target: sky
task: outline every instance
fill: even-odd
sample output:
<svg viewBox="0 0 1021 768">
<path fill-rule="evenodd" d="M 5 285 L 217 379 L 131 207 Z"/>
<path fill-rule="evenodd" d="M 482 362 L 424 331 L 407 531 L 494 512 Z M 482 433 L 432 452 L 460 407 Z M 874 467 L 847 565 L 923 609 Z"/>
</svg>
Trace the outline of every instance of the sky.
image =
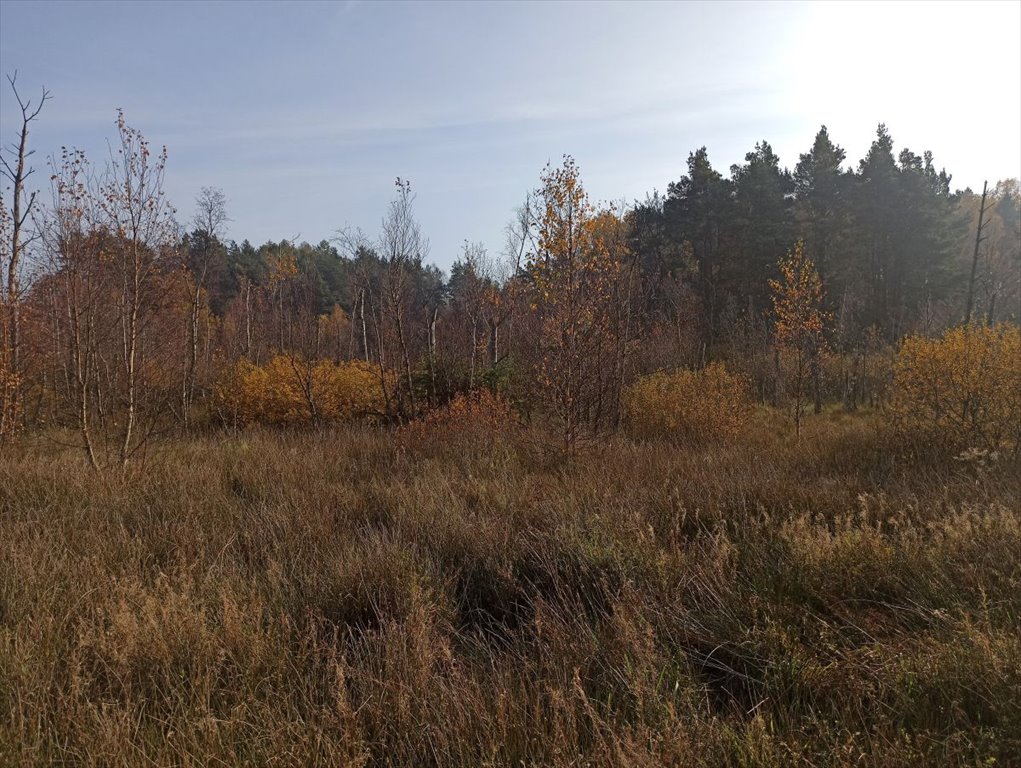
<svg viewBox="0 0 1021 768">
<path fill-rule="evenodd" d="M 201 186 L 219 187 L 227 196 L 230 238 L 258 243 L 286 238 L 320 242 L 346 226 L 376 235 L 398 176 L 412 181 L 419 221 L 431 245 L 428 259 L 446 270 L 467 241 L 482 241 L 494 257 L 503 249 L 505 226 L 548 162 L 573 154 L 592 200 L 632 202 L 684 175 L 688 154 L 704 144 L 715 167 L 726 175 L 758 141 L 767 140 L 790 169 L 824 123 L 853 166 L 864 156 L 880 122 L 886 123 L 899 149 L 931 150 L 959 188 L 1021 175 L 1021 2 L 732 2 L 463 2 L 75 2 L 0 0 L 0 72 L 17 73 L 20 93 L 35 98 L 44 85 L 52 94 L 30 136 L 38 180 L 45 181 L 45 161 L 66 145 L 79 147 L 100 164 L 115 133 L 116 108 L 123 108 L 128 122 L 170 153 L 165 187 L 183 222 L 190 220 Z M 0 99 L 0 134 L 6 146 L 20 126 L 5 82 Z"/>
</svg>

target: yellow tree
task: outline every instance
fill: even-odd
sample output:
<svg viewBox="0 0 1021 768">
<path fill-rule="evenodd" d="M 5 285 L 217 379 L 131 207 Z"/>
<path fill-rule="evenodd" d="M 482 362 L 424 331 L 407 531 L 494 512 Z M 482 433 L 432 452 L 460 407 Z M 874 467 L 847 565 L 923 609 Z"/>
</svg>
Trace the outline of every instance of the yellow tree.
<svg viewBox="0 0 1021 768">
<path fill-rule="evenodd" d="M 816 365 L 823 348 L 826 313 L 821 309 L 823 292 L 820 277 L 811 259 L 804 255 L 804 242 L 799 240 L 792 251 L 779 260 L 780 280 L 770 280 L 774 313 L 774 336 L 778 353 L 794 355 L 794 415 L 797 434 L 800 438 L 801 422 L 805 384 L 810 365 Z"/>
<path fill-rule="evenodd" d="M 531 306 L 539 322 L 536 371 L 540 394 L 550 416 L 558 422 L 565 453 L 572 454 L 583 426 L 597 427 L 610 388 L 605 371 L 612 368 L 615 345 L 612 321 L 614 286 L 620 267 L 601 232 L 601 215 L 589 201 L 580 181 L 577 165 L 568 155 L 560 167 L 547 167 L 541 178 L 543 185 L 536 194 L 535 247 L 526 264 L 533 291 Z"/>
</svg>

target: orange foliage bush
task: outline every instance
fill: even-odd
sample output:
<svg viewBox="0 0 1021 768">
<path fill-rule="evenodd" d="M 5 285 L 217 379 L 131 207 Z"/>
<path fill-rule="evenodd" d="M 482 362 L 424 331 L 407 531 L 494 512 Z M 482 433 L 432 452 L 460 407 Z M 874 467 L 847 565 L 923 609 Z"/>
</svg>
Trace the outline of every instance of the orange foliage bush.
<svg viewBox="0 0 1021 768">
<path fill-rule="evenodd" d="M 361 361 L 337 363 L 322 361 L 312 364 L 280 354 L 261 367 L 242 359 L 221 378 L 214 391 L 218 409 L 224 419 L 237 424 L 260 423 L 278 425 L 308 424 L 314 422 L 353 420 L 358 417 L 380 415 L 385 411 L 385 400 L 377 369 Z"/>
<path fill-rule="evenodd" d="M 1021 329 L 1004 324 L 990 327 L 961 326 L 947 331 L 940 339 L 909 337 L 902 342 L 894 367 L 894 389 L 890 410 L 894 426 L 903 436 L 916 443 L 942 447 L 956 452 L 974 448 L 992 451 L 1001 450 L 1016 453 L 1021 449 Z"/>
<path fill-rule="evenodd" d="M 429 412 L 425 416 L 402 427 L 397 434 L 401 448 L 417 453 L 432 453 L 451 447 L 477 451 L 511 437 L 521 426 L 520 419 L 507 399 L 486 389 L 480 389 L 464 394 L 458 394 L 447 405 Z"/>
<path fill-rule="evenodd" d="M 729 373 L 721 363 L 713 363 L 701 371 L 681 370 L 673 372 L 657 372 L 640 378 L 625 390 L 623 402 L 628 429 L 634 436 L 644 438 L 664 438 L 689 441 L 715 441 L 730 438 L 740 431 L 746 422 L 751 409 L 747 378 Z"/>
</svg>

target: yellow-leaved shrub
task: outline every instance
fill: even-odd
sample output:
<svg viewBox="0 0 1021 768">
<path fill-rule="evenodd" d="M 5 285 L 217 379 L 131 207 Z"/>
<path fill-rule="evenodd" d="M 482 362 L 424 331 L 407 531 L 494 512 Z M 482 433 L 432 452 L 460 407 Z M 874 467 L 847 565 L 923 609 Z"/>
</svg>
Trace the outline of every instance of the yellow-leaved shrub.
<svg viewBox="0 0 1021 768">
<path fill-rule="evenodd" d="M 694 442 L 726 440 L 737 434 L 746 423 L 751 409 L 748 381 L 745 377 L 728 372 L 722 363 L 714 363 L 699 371 L 681 370 L 670 372 L 657 372 L 640 378 L 625 390 L 623 404 L 627 427 L 632 435 L 641 438 L 662 438 Z"/>
<path fill-rule="evenodd" d="M 242 425 L 256 423 L 279 425 L 297 425 L 315 422 L 344 421 L 361 417 L 381 415 L 385 408 L 385 399 L 377 368 L 362 361 L 339 362 L 319 361 L 312 364 L 280 354 L 261 367 L 245 359 L 240 360 L 222 376 L 214 391 L 218 411 L 226 421 Z"/>
<path fill-rule="evenodd" d="M 378 366 L 362 361 L 349 361 L 339 363 L 321 362 L 314 368 L 313 383 L 322 417 L 328 420 L 350 420 L 362 417 L 378 417 L 384 415 L 386 404 Z M 387 374 L 388 385 L 393 387 L 393 375 Z"/>
<path fill-rule="evenodd" d="M 971 449 L 1017 452 L 1021 446 L 1021 330 L 1015 326 L 1003 324 L 994 326 L 962 326 L 947 330 L 939 340 L 913 336 L 902 341 L 894 367 L 894 382 L 890 410 L 893 425 L 902 436 L 919 445 L 956 452 Z"/>
<path fill-rule="evenodd" d="M 213 390 L 213 401 L 216 410 L 223 421 L 238 425 L 244 425 L 259 422 L 264 398 L 255 394 L 264 392 L 268 378 L 264 370 L 247 359 L 242 358 L 225 370 L 215 383 Z"/>
</svg>

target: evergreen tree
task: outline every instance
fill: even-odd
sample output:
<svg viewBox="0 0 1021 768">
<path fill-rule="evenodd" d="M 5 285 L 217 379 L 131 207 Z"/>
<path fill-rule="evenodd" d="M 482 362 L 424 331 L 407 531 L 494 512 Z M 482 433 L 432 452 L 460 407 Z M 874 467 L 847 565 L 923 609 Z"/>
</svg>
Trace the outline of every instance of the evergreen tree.
<svg viewBox="0 0 1021 768">
<path fill-rule="evenodd" d="M 794 237 L 792 214 L 793 181 L 790 172 L 780 167 L 780 161 L 767 141 L 756 144 L 754 151 L 747 154 L 744 165 L 731 167 L 733 195 L 731 249 L 724 267 L 725 289 L 740 306 L 748 306 L 750 316 L 755 317 L 769 302 L 768 279 L 774 275 L 777 261 L 792 245 Z"/>
<path fill-rule="evenodd" d="M 794 214 L 807 251 L 812 257 L 827 295 L 831 297 L 844 295 L 846 281 L 841 274 L 847 265 L 841 263 L 841 245 L 846 249 L 846 237 L 850 219 L 850 192 L 853 179 L 841 169 L 847 153 L 832 141 L 824 124 L 817 133 L 810 152 L 801 154 L 793 175 L 793 183 L 795 195 Z"/>
<path fill-rule="evenodd" d="M 717 320 L 723 304 L 719 289 L 724 237 L 731 212 L 731 183 L 711 166 L 706 148 L 702 147 L 688 156 L 688 174 L 676 182 L 669 184 L 664 210 L 670 232 L 676 242 L 687 243 L 694 261 L 696 289 L 702 302 L 703 321 L 701 332 L 704 346 L 710 347 L 715 339 Z"/>
<path fill-rule="evenodd" d="M 857 297 L 863 306 L 862 321 L 863 327 L 876 326 L 892 341 L 905 320 L 898 313 L 901 303 L 899 290 L 903 275 L 899 259 L 899 239 L 903 230 L 903 214 L 897 165 L 893 153 L 893 141 L 885 125 L 880 124 L 877 129 L 877 135 L 864 159 L 859 163 L 854 196 L 855 232 L 857 256 L 851 278 L 857 288 Z"/>
</svg>

